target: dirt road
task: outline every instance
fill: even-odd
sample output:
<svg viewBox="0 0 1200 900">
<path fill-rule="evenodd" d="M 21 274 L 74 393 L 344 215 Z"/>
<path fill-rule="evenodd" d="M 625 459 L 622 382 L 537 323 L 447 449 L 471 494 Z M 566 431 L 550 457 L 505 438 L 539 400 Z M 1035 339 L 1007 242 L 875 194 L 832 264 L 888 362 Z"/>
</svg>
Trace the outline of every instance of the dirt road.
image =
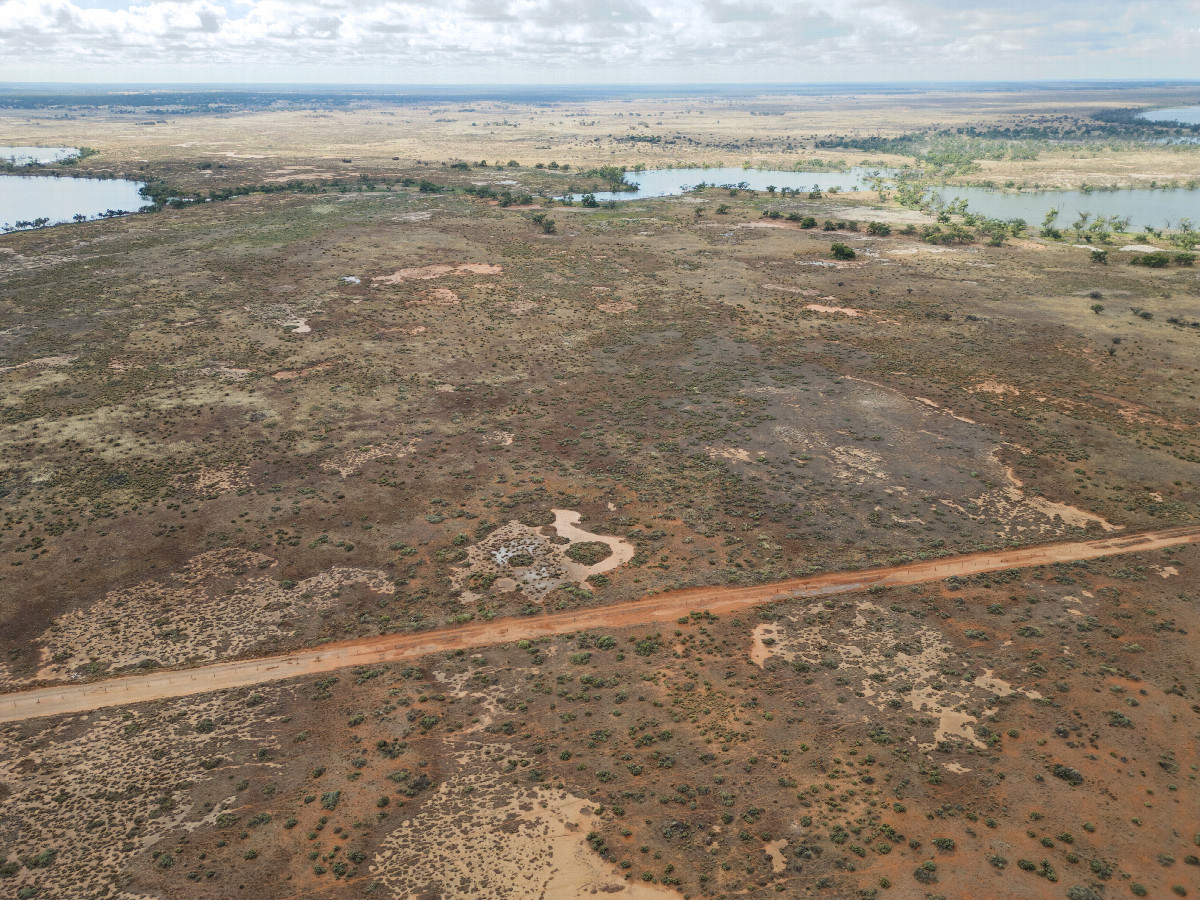
<svg viewBox="0 0 1200 900">
<path fill-rule="evenodd" d="M 621 604 L 535 617 L 477 622 L 414 634 L 388 635 L 333 644 L 279 656 L 229 662 L 79 684 L 70 684 L 0 695 L 0 724 L 44 716 L 79 713 L 103 708 L 252 685 L 349 667 L 414 659 L 430 654 L 578 631 L 672 622 L 695 609 L 722 615 L 777 601 L 844 593 L 880 585 L 906 585 L 999 570 L 1081 560 L 1200 542 L 1200 527 L 1191 526 L 1075 543 L 1057 543 L 996 552 L 986 552 L 855 572 L 841 572 L 746 587 L 703 587 L 664 592 Z"/>
</svg>

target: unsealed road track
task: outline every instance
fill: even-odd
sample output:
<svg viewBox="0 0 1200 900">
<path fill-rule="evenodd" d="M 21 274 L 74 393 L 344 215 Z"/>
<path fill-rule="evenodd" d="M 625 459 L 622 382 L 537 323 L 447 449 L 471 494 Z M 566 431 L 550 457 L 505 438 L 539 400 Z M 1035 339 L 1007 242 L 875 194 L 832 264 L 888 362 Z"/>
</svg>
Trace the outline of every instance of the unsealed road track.
<svg viewBox="0 0 1200 900">
<path fill-rule="evenodd" d="M 1076 561 L 1200 542 L 1200 526 L 1188 526 L 1081 542 L 1047 544 L 1008 550 L 983 552 L 870 570 L 841 572 L 746 587 L 702 587 L 669 591 L 614 605 L 526 618 L 477 622 L 412 634 L 387 635 L 332 644 L 278 656 L 225 662 L 188 669 L 171 670 L 86 683 L 62 685 L 0 695 L 0 724 L 45 716 L 82 713 L 104 708 L 242 687 L 345 668 L 415 659 L 431 654 L 580 631 L 670 622 L 697 609 L 721 615 L 773 602 L 846 593 L 876 586 L 900 586 L 1002 570 Z"/>
</svg>

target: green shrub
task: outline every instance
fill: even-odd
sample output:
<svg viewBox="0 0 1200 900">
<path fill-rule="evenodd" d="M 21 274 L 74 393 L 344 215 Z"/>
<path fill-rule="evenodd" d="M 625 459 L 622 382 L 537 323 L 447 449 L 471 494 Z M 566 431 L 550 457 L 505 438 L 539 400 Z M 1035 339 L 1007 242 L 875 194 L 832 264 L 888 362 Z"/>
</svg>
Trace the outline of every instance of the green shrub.
<svg viewBox="0 0 1200 900">
<path fill-rule="evenodd" d="M 612 551 L 608 544 L 598 541 L 589 541 L 572 544 L 566 552 L 566 556 L 574 561 L 587 566 L 595 565 L 612 556 Z"/>
<path fill-rule="evenodd" d="M 1139 256 L 1135 256 L 1130 260 L 1131 264 L 1152 268 L 1164 268 L 1168 266 L 1171 259 L 1169 254 L 1163 251 L 1156 251 Z"/>
</svg>

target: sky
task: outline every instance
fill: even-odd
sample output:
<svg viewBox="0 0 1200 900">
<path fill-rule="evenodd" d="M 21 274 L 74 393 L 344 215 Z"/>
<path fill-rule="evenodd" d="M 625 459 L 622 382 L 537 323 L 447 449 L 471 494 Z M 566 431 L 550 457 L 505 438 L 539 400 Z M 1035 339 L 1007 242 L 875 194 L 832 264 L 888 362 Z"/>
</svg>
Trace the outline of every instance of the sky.
<svg viewBox="0 0 1200 900">
<path fill-rule="evenodd" d="M 475 0 L 0 0 L 0 81 L 201 83 L 524 84 L 1110 80 L 1200 79 L 1200 0 L 957 0 Z"/>
</svg>

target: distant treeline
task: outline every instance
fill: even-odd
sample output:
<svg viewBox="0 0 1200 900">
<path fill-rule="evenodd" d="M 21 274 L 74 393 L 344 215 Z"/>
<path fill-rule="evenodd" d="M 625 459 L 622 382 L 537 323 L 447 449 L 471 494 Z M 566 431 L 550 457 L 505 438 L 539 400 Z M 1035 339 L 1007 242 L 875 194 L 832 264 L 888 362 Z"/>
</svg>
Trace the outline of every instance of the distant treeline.
<svg viewBox="0 0 1200 900">
<path fill-rule="evenodd" d="M 155 211 L 165 208 L 181 208 L 200 202 L 220 202 L 251 194 L 292 193 L 314 194 L 325 193 L 371 192 L 396 186 L 413 187 L 424 193 L 449 193 L 458 192 L 486 200 L 497 199 L 501 206 L 528 205 L 535 201 L 532 194 L 513 195 L 509 190 L 497 192 L 487 185 L 470 185 L 462 186 L 442 184 L 429 180 L 408 178 L 389 180 L 375 180 L 364 174 L 355 180 L 334 180 L 320 183 L 291 180 L 284 182 L 226 187 L 206 192 L 181 190 L 163 181 L 156 181 L 146 184 L 139 192 L 150 202 L 142 210 Z"/>
<path fill-rule="evenodd" d="M 1078 144 L 1120 140 L 1129 141 L 1166 141 L 1185 134 L 1200 134 L 1200 126 L 1181 123 L 1152 122 L 1138 117 L 1138 109 L 1111 111 L 1086 119 L 1023 125 L 981 127 L 967 126 L 950 129 L 917 131 L 890 137 L 876 135 L 859 137 L 838 136 L 816 141 L 815 146 L 822 149 L 850 149 L 912 157 L 929 172 L 943 175 L 967 173 L 978 170 L 978 160 L 1036 159 L 1041 151 L 1066 143 Z"/>
<path fill-rule="evenodd" d="M 338 108 L 367 103 L 381 103 L 402 104 L 428 101 L 433 98 L 413 94 L 360 91 L 243 91 L 227 90 L 168 91 L 91 91 L 57 92 L 33 90 L 0 91 L 0 109 L 83 109 L 122 108 L 136 110 L 139 115 L 158 116 L 193 114 L 219 114 L 251 109 L 302 107 Z"/>
<path fill-rule="evenodd" d="M 1116 125 L 1144 128 L 1149 127 L 1160 131 L 1165 130 L 1189 132 L 1195 134 L 1200 134 L 1200 123 L 1191 123 L 1163 120 L 1151 120 L 1143 117 L 1147 110 L 1139 108 L 1124 108 L 1104 111 L 1094 114 L 1093 118 L 1099 121 Z"/>
</svg>

